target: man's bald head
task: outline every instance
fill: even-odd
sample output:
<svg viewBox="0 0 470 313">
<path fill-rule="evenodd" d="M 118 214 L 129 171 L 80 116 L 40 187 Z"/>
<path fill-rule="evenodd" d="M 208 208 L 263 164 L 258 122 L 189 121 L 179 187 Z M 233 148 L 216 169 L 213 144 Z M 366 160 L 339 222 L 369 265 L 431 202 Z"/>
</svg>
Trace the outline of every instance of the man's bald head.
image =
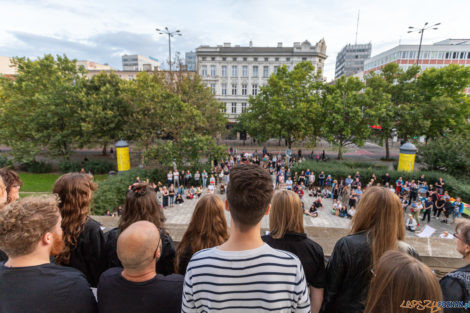
<svg viewBox="0 0 470 313">
<path fill-rule="evenodd" d="M 122 264 L 124 269 L 134 271 L 144 269 L 154 260 L 157 247 L 159 247 L 158 255 L 160 255 L 161 245 L 159 244 L 160 240 L 160 236 L 159 231 L 153 223 L 146 221 L 139 221 L 132 224 L 123 231 L 119 236 L 117 244 L 117 254 Z"/>
</svg>

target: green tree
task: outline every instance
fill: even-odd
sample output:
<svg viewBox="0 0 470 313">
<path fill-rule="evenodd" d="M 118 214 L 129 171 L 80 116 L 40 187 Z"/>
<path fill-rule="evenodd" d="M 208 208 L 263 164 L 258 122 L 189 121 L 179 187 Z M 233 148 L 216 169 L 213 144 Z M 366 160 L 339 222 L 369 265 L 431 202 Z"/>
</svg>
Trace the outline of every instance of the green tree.
<svg viewBox="0 0 470 313">
<path fill-rule="evenodd" d="M 82 127 L 84 134 L 81 139 L 84 144 L 93 143 L 99 143 L 102 147 L 102 153 L 106 156 L 107 146 L 122 138 L 123 138 L 127 120 L 130 114 L 130 107 L 128 102 L 124 99 L 123 92 L 123 82 L 115 72 L 108 73 L 102 72 L 85 82 L 85 92 L 86 98 L 85 105 L 81 112 L 83 118 L 82 123 Z"/>
<path fill-rule="evenodd" d="M 370 133 L 369 123 L 371 114 L 368 105 L 369 101 L 365 98 L 366 96 L 363 92 L 364 85 L 358 78 L 352 77 L 345 78 L 344 76 L 336 80 L 333 85 L 326 86 L 323 96 L 323 100 L 322 107 L 324 111 L 324 116 L 323 133 L 327 140 L 338 147 L 338 159 L 342 159 L 344 147 L 350 144 L 362 145 Z"/>
<path fill-rule="evenodd" d="M 317 85 L 317 78 L 313 65 L 309 62 L 305 61 L 297 64 L 290 72 L 286 66 L 280 66 L 274 74 L 270 77 L 266 86 L 262 87 L 260 93 L 255 97 L 250 97 L 250 106 L 245 114 L 240 115 L 239 120 L 244 126 L 250 135 L 262 141 L 273 137 L 280 138 L 284 138 L 290 149 L 294 143 L 312 135 L 310 126 L 306 117 L 312 115 L 315 94 L 314 89 Z"/>
<path fill-rule="evenodd" d="M 72 147 L 78 142 L 82 134 L 80 110 L 83 105 L 84 97 L 84 70 L 77 68 L 75 60 L 71 60 L 64 56 L 59 56 L 55 58 L 51 55 L 47 55 L 34 61 L 24 58 L 16 58 L 15 62 L 18 68 L 18 74 L 15 80 L 3 79 L 1 81 L 5 99 L 1 104 L 0 121 L 1 125 L 0 132 L 1 141 L 12 148 L 12 153 L 16 160 L 25 162 L 34 160 L 35 156 L 43 149 L 47 149 L 48 153 L 53 156 L 69 157 Z"/>
</svg>

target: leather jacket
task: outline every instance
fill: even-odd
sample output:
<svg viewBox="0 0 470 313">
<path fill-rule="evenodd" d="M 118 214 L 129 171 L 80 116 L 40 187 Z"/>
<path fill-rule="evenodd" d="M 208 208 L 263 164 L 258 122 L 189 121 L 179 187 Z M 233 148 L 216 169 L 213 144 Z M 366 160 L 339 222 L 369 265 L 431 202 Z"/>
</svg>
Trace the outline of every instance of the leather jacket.
<svg viewBox="0 0 470 313">
<path fill-rule="evenodd" d="M 365 302 L 367 295 L 372 274 L 371 238 L 368 232 L 364 231 L 358 233 L 346 236 L 338 240 L 330 257 L 327 267 L 327 285 L 323 303 L 322 312 L 327 313 L 350 313 L 363 312 L 365 308 Z M 399 250 L 407 253 L 419 259 L 419 256 L 413 248 L 404 242 L 400 241 L 398 245 Z"/>
</svg>

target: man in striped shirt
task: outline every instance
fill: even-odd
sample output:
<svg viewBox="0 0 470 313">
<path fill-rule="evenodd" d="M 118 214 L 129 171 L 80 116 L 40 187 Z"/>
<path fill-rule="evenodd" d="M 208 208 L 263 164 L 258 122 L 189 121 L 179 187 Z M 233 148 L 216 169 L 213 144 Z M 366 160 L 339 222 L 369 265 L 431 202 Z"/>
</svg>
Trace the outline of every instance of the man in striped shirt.
<svg viewBox="0 0 470 313">
<path fill-rule="evenodd" d="M 194 255 L 188 265 L 184 283 L 182 312 L 310 312 L 310 304 L 308 290 L 303 268 L 298 258 L 289 252 L 273 249 L 263 242 L 260 235 L 261 218 L 269 213 L 270 203 L 273 193 L 272 179 L 268 172 L 256 165 L 248 164 L 242 164 L 233 168 L 231 172 L 227 192 L 226 208 L 231 214 L 231 232 L 229 240 L 220 246 L 203 250 Z"/>
</svg>

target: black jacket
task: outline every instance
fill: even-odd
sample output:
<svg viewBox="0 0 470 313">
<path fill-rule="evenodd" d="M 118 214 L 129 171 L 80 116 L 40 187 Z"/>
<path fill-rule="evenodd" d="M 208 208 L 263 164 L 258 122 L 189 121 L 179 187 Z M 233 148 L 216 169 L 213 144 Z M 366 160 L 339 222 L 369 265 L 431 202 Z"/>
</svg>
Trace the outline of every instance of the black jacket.
<svg viewBox="0 0 470 313">
<path fill-rule="evenodd" d="M 331 255 L 327 267 L 327 286 L 325 292 L 322 312 L 341 313 L 355 313 L 364 311 L 364 302 L 367 296 L 372 273 L 371 239 L 367 232 L 363 231 L 355 234 L 346 236 L 342 238 L 337 242 Z M 399 242 L 399 250 L 406 252 L 415 257 L 420 257 L 412 247 L 403 242 Z"/>
<path fill-rule="evenodd" d="M 6 262 L 8 259 L 8 257 L 4 251 L 0 250 L 0 263 L 2 262 Z"/>
<path fill-rule="evenodd" d="M 89 217 L 88 216 L 84 229 L 78 238 L 77 245 L 72 247 L 71 248 L 69 264 L 61 264 L 75 268 L 81 271 L 85 276 L 92 287 L 96 287 L 101 274 L 105 269 L 105 262 L 103 253 L 104 251 L 105 239 L 100 224 L 96 221 Z"/>
<path fill-rule="evenodd" d="M 158 274 L 167 275 L 175 273 L 174 265 L 176 252 L 174 243 L 172 239 L 168 233 L 162 237 L 162 244 L 161 255 L 156 265 L 156 270 Z M 107 268 L 118 267 L 123 267 L 117 255 L 117 240 L 120 232 L 118 228 L 114 228 L 107 233 L 106 245 L 105 250 L 105 257 L 107 261 Z"/>
<path fill-rule="evenodd" d="M 443 293 L 443 301 L 462 301 L 465 303 L 470 300 L 470 265 L 468 265 L 450 273 L 443 277 L 440 281 L 441 288 Z M 443 313 L 458 312 L 469 312 L 463 308 L 445 308 Z"/>
</svg>

